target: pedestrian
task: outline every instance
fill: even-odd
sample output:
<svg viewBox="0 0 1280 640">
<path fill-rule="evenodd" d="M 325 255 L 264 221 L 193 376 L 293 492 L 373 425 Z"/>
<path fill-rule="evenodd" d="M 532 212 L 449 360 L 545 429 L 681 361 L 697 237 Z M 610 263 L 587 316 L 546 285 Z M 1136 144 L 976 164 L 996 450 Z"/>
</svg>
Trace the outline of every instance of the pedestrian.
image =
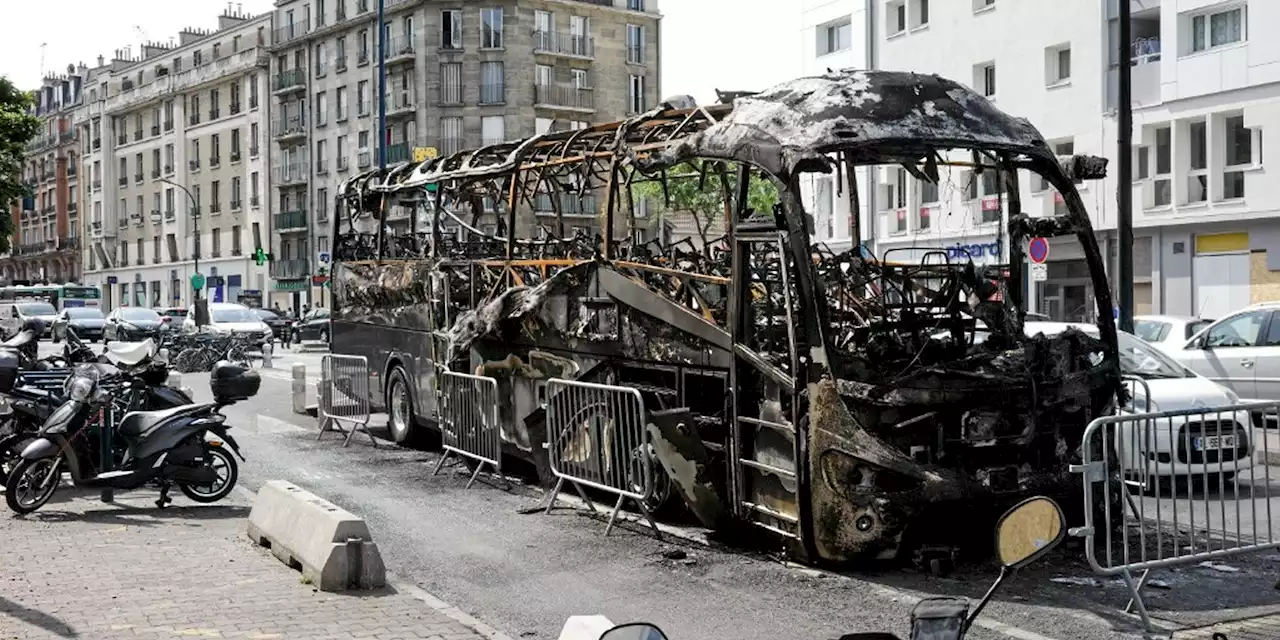
<svg viewBox="0 0 1280 640">
<path fill-rule="evenodd" d="M 302 313 L 304 317 L 310 312 L 311 308 L 311 307 L 310 303 L 305 303 L 303 307 Z"/>
<path fill-rule="evenodd" d="M 280 307 L 279 303 L 278 301 L 274 303 L 273 310 L 278 316 L 282 313 Z"/>
</svg>

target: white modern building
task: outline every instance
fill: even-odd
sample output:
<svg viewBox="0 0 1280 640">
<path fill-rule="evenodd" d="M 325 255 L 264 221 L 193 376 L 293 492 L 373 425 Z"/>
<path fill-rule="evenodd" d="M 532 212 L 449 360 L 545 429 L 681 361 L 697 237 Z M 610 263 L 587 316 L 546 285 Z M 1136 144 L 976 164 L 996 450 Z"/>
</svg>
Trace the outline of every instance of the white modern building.
<svg viewBox="0 0 1280 640">
<path fill-rule="evenodd" d="M 82 261 L 85 284 L 102 287 L 104 309 L 122 306 L 186 306 L 193 300 L 192 276 L 198 271 L 206 277 L 206 296 L 209 300 L 258 302 L 267 286 L 267 265 L 258 265 L 253 257 L 256 247 L 270 247 L 264 198 L 269 189 L 266 156 L 268 15 L 256 17 L 228 11 L 219 17 L 216 30 L 185 29 L 173 43 L 146 43 L 137 54 L 125 49 L 87 73 L 84 105 L 76 120 L 80 129 L 82 169 L 91 187 L 83 190 L 82 210 L 89 212 Z"/>
<path fill-rule="evenodd" d="M 1218 316 L 1253 301 L 1280 299 L 1280 185 L 1268 178 L 1262 150 L 1280 143 L 1280 43 L 1267 38 L 1261 25 L 1280 24 L 1280 3 L 1269 0 L 1132 0 L 1132 39 L 1128 46 L 1134 102 L 1134 151 L 1135 296 L 1137 311 Z M 1059 153 L 1082 153 L 1110 157 L 1112 178 L 1081 185 L 1100 241 L 1114 264 L 1116 249 L 1116 74 L 1119 52 L 1116 0 L 1083 0 L 1068 3 L 1045 0 L 806 0 L 803 6 L 806 49 L 801 56 L 807 72 L 850 66 L 935 73 L 969 84 L 990 97 L 1004 111 L 1030 119 Z M 1000 260 L 1002 220 L 987 196 L 995 191 L 961 171 L 945 175 L 938 188 L 908 179 L 901 171 L 882 169 L 871 172 L 865 235 L 875 254 L 901 260 L 928 250 L 961 248 L 981 260 Z M 1096 313 L 1078 244 L 1068 237 L 1052 241 L 1047 282 L 1029 283 L 1028 300 L 1039 310 L 1066 321 L 1091 319 Z M 1054 191 L 1029 176 L 1020 180 L 1024 207 L 1031 215 L 1051 215 L 1060 204 Z M 839 209 L 840 197 L 817 207 Z"/>
</svg>

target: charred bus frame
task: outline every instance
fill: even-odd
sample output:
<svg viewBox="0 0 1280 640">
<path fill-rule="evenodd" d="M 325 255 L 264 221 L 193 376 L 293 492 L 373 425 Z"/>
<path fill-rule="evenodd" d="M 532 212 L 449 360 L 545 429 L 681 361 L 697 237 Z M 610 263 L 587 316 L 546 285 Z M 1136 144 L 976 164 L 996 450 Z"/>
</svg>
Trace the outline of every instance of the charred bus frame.
<svg viewBox="0 0 1280 640">
<path fill-rule="evenodd" d="M 377 401 L 386 404 L 399 437 L 433 422 L 437 372 L 444 366 L 499 378 L 503 438 L 510 451 L 544 465 L 543 443 L 563 443 L 541 423 L 544 380 L 555 377 L 635 386 L 652 408 L 679 415 L 686 430 L 664 431 L 666 484 L 707 526 L 770 532 L 813 563 L 895 556 L 922 515 L 939 506 L 1012 501 L 1030 492 L 1069 492 L 1082 432 L 1090 420 L 1111 411 L 1122 393 L 1113 318 L 1099 313 L 1100 341 L 1073 330 L 1051 338 L 1023 335 L 1023 247 L 1030 236 L 1075 236 L 1085 252 L 1099 309 L 1112 307 L 1101 254 L 1074 181 L 1102 178 L 1106 160 L 1082 156 L 1057 158 L 1030 122 L 1008 116 L 968 88 L 940 77 L 908 73 L 845 71 L 791 81 L 763 92 L 735 96 L 731 104 L 663 106 L 620 122 L 538 136 L 361 174 L 342 183 L 335 222 L 333 350 L 369 356 Z M 811 242 L 811 220 L 800 199 L 800 177 L 807 172 L 833 173 L 855 212 L 860 209 L 856 167 L 888 164 L 935 183 L 946 165 L 997 173 L 1006 187 L 1008 263 L 987 269 L 935 254 L 907 266 L 866 259 L 859 249 L 837 254 Z M 692 180 L 723 195 L 726 236 L 707 246 L 684 253 L 619 238 L 637 226 L 631 187 L 640 180 Z M 1034 218 L 1021 212 L 1018 171 L 1036 172 L 1063 196 L 1066 215 Z M 603 191 L 599 235 L 565 237 L 563 202 Z M 779 200 L 770 211 L 752 211 L 746 196 L 752 179 L 772 182 Z M 542 195 L 550 195 L 556 222 L 543 239 L 528 212 Z M 390 231 L 386 212 L 396 203 L 415 207 L 407 234 Z M 980 320 L 992 336 L 978 345 L 972 336 Z M 480 228 L 485 211 L 496 213 L 495 232 Z"/>
</svg>

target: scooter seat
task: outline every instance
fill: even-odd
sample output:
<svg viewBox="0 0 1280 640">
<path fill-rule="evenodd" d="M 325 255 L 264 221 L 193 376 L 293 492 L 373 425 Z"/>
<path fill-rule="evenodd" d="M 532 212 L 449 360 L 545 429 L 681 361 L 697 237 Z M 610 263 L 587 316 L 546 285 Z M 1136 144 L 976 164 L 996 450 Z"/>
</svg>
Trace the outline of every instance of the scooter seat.
<svg viewBox="0 0 1280 640">
<path fill-rule="evenodd" d="M 133 438 L 145 436 L 159 426 L 173 419 L 202 412 L 216 405 L 209 403 L 203 403 L 182 406 L 158 411 L 136 411 L 128 413 L 120 422 L 117 431 L 124 436 Z"/>
<path fill-rule="evenodd" d="M 12 337 L 0 343 L 0 346 L 11 348 L 19 348 L 28 344 L 34 339 L 34 332 L 25 330 L 23 330 Z"/>
<path fill-rule="evenodd" d="M 150 338 L 141 342 L 128 342 L 112 341 L 107 343 L 107 356 L 113 363 L 128 366 L 134 366 L 154 356 L 155 344 Z"/>
</svg>

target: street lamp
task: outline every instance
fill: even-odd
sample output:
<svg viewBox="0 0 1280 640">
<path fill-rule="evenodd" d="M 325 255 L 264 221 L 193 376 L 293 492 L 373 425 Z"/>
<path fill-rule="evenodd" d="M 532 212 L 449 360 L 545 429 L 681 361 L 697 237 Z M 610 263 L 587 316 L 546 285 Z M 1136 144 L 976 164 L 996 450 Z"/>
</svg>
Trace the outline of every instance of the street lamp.
<svg viewBox="0 0 1280 640">
<path fill-rule="evenodd" d="M 159 181 L 177 188 L 186 194 L 192 206 L 192 218 L 194 225 L 193 257 L 195 274 L 192 281 L 193 287 L 193 306 L 195 314 L 195 325 L 202 326 L 208 324 L 208 315 L 204 300 L 201 296 L 202 282 L 200 287 L 195 286 L 196 281 L 201 280 L 199 268 L 200 249 L 199 202 L 195 195 L 185 186 L 166 178 L 161 177 Z"/>
</svg>

